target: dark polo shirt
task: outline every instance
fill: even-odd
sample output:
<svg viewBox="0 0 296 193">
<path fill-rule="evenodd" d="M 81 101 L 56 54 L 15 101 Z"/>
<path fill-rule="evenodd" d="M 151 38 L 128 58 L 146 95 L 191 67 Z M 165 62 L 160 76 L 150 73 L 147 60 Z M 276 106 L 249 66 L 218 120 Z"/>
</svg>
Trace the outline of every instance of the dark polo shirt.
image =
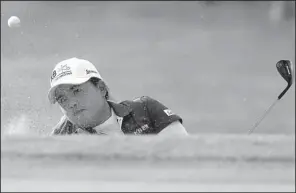
<svg viewBox="0 0 296 193">
<path fill-rule="evenodd" d="M 122 118 L 121 130 L 122 130 L 124 134 L 140 135 L 143 134 L 157 134 L 170 124 L 177 121 L 183 122 L 181 117 L 175 114 L 168 108 L 158 101 L 150 97 L 146 96 L 143 96 L 134 100 L 126 100 L 119 103 L 108 101 L 109 105 L 117 116 Z M 73 124 L 66 118 L 58 123 L 51 134 L 55 135 L 76 134 L 78 129 L 78 127 Z M 84 129 L 91 134 L 104 134 L 102 133 L 97 133 L 94 129 L 90 128 Z"/>
</svg>

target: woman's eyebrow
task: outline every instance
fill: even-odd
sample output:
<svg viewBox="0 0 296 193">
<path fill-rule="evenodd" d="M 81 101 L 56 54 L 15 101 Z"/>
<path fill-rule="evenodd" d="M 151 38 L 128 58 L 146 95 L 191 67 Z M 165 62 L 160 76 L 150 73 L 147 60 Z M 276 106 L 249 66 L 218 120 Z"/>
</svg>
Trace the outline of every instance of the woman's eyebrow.
<svg viewBox="0 0 296 193">
<path fill-rule="evenodd" d="M 77 85 L 73 85 L 75 86 L 72 86 L 68 89 L 72 91 L 73 90 L 77 88 L 78 87 L 80 86 Z"/>
</svg>

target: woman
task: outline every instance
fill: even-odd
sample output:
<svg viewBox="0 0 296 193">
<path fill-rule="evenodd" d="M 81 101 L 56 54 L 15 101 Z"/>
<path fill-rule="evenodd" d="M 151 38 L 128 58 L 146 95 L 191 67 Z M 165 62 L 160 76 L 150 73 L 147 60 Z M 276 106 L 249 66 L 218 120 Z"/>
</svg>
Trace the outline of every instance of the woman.
<svg viewBox="0 0 296 193">
<path fill-rule="evenodd" d="M 48 94 L 48 97 L 51 103 L 58 103 L 64 115 L 58 124 L 54 128 L 52 134 L 55 135 L 72 134 L 83 133 L 109 135 L 118 134 L 131 134 L 135 135 L 146 134 L 168 134 L 187 135 L 187 130 L 183 127 L 181 118 L 159 102 L 147 96 L 144 96 L 134 100 L 128 100 L 118 103 L 114 101 L 110 95 L 110 91 L 108 87 L 93 64 L 86 60 L 75 58 L 70 58 L 57 64 L 52 73 L 51 80 L 51 87 Z"/>
</svg>

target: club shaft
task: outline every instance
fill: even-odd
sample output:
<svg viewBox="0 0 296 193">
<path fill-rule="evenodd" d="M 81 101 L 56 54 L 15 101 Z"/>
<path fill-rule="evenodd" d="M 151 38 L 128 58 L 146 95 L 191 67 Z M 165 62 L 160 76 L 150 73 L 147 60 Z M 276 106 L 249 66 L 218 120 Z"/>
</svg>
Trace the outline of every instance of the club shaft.
<svg viewBox="0 0 296 193">
<path fill-rule="evenodd" d="M 249 134 L 251 134 L 262 121 L 266 116 L 272 109 L 276 104 L 279 100 L 280 99 L 276 99 L 272 104 L 265 112 L 261 118 L 260 116 L 260 118 L 250 130 L 249 129 Z"/>
</svg>

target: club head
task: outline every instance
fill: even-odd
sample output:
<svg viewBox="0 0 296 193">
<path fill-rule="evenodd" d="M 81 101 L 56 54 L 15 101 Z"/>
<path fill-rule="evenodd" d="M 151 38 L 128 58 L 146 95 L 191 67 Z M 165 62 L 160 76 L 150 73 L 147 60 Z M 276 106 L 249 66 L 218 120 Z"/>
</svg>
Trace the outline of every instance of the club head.
<svg viewBox="0 0 296 193">
<path fill-rule="evenodd" d="M 287 81 L 289 87 L 290 86 L 291 86 L 293 82 L 293 78 L 292 65 L 290 61 L 288 60 L 279 60 L 281 61 L 277 62 L 276 66 L 278 71 L 285 80 Z"/>
<path fill-rule="evenodd" d="M 293 74 L 292 63 L 288 60 L 280 60 L 276 65 L 278 71 L 281 75 L 287 82 L 288 84 L 287 86 L 278 97 L 278 100 L 280 100 L 285 94 L 289 89 L 293 83 Z"/>
</svg>

